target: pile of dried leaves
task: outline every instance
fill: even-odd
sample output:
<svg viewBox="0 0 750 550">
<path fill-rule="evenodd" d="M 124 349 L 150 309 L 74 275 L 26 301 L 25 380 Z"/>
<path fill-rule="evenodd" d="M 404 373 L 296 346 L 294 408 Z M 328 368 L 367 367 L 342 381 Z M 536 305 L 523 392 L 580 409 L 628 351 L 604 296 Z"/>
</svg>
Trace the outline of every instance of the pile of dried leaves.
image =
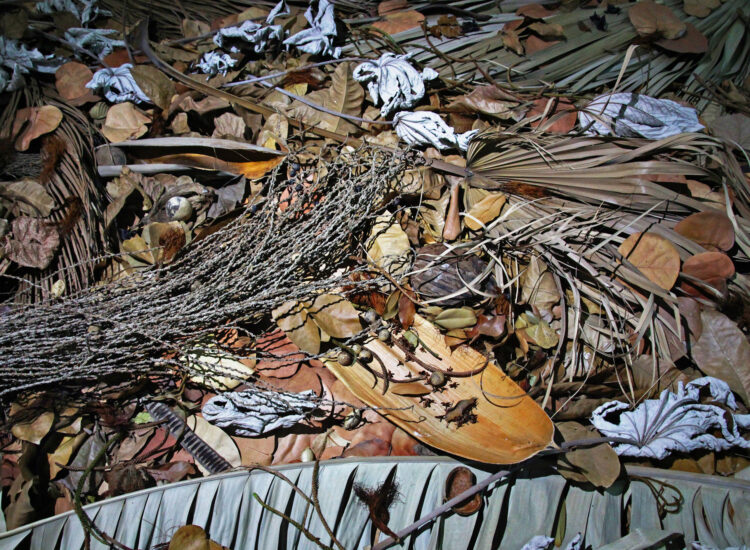
<svg viewBox="0 0 750 550">
<path fill-rule="evenodd" d="M 750 234 L 748 6 L 740 0 L 561 3 L 510 8 L 472 2 L 457 8 L 390 0 L 377 5 L 318 2 L 242 9 L 242 3 L 186 4 L 184 19 L 156 8 L 150 21 L 131 4 L 70 0 L 14 6 L 0 17 L 0 293 L 0 398 L 3 404 L 2 461 L 3 507 L 8 528 L 96 499 L 236 467 L 355 456 L 448 454 L 493 464 L 519 463 L 566 440 L 599 443 L 547 459 L 563 476 L 607 488 L 621 475 L 621 460 L 648 461 L 663 467 L 731 476 L 749 465 L 750 392 L 749 285 Z"/>
</svg>

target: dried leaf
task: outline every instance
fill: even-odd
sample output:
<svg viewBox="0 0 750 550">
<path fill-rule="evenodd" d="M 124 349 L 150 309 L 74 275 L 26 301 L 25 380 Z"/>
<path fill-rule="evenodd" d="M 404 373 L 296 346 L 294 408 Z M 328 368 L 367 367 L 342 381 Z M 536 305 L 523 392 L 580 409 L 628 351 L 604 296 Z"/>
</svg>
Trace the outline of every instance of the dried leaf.
<svg viewBox="0 0 750 550">
<path fill-rule="evenodd" d="M 464 307 L 460 308 L 444 309 L 440 314 L 435 317 L 434 322 L 443 328 L 448 330 L 466 328 L 474 326 L 477 322 L 477 318 L 475 312 L 471 308 Z"/>
<path fill-rule="evenodd" d="M 415 297 L 414 293 L 407 287 L 405 287 L 405 291 L 409 292 L 409 296 L 401 292 L 398 301 L 398 317 L 402 328 L 406 330 L 410 328 L 413 322 L 416 312 L 416 308 L 413 300 Z"/>
<path fill-rule="evenodd" d="M 47 411 L 41 414 L 31 421 L 14 423 L 11 429 L 11 433 L 18 439 L 38 445 L 44 437 L 48 434 L 54 423 L 55 417 L 55 413 Z"/>
<path fill-rule="evenodd" d="M 746 404 L 750 403 L 750 346 L 745 335 L 738 327 L 736 323 L 723 314 L 714 310 L 706 309 L 701 312 L 701 318 L 703 330 L 699 339 L 692 346 L 692 356 L 699 368 L 705 373 L 725 381 L 733 391 L 740 395 Z"/>
<path fill-rule="evenodd" d="M 318 327 L 315 323 L 307 308 L 309 304 L 302 302 L 288 301 L 272 311 L 272 317 L 277 324 L 294 344 L 300 349 L 312 354 L 318 354 L 320 350 L 320 331 Z"/>
<path fill-rule="evenodd" d="M 215 451 L 234 467 L 241 466 L 241 457 L 238 449 L 232 438 L 228 435 L 220 428 L 211 424 L 203 418 L 199 416 L 193 415 L 186 419 L 188 427 L 194 431 L 196 435 L 211 447 Z M 200 463 L 196 463 L 199 469 L 205 476 L 210 474 Z"/>
<path fill-rule="evenodd" d="M 554 133 L 567 134 L 575 127 L 578 118 L 576 106 L 573 102 L 565 98 L 549 99 L 542 98 L 534 101 L 525 117 L 530 118 L 541 115 L 547 111 L 546 117 L 540 120 L 534 121 L 530 123 L 532 128 L 537 128 L 542 125 L 544 132 Z M 550 120 L 554 115 L 554 121 L 550 124 Z"/>
<path fill-rule="evenodd" d="M 55 85 L 60 96 L 67 100 L 73 100 L 90 94 L 90 90 L 85 86 L 93 78 L 93 72 L 84 64 L 76 62 L 69 62 L 60 66 L 55 73 L 56 82 Z"/>
<path fill-rule="evenodd" d="M 699 244 L 708 250 L 718 251 L 719 250 L 726 251 L 734 247 L 735 233 L 731 221 L 726 214 L 712 210 L 691 214 L 675 225 L 674 230 L 681 235 Z"/>
<path fill-rule="evenodd" d="M 676 281 L 680 270 L 680 256 L 674 245 L 664 238 L 652 233 L 643 233 L 639 232 L 629 236 L 620 246 L 618 250 L 625 258 L 637 268 L 651 281 L 665 290 L 670 290 Z"/>
<path fill-rule="evenodd" d="M 0 182 L 0 199 L 4 199 L 11 203 L 15 203 L 16 207 L 20 213 L 35 217 L 47 217 L 55 207 L 55 201 L 38 181 L 29 178 L 25 178 L 15 182 Z M 10 203 L 5 206 L 10 209 Z"/>
<path fill-rule="evenodd" d="M 54 479 L 59 472 L 63 470 L 63 466 L 67 466 L 73 453 L 77 450 L 86 438 L 88 434 L 80 433 L 74 436 L 63 437 L 61 442 L 53 452 L 48 454 L 49 472 L 50 479 Z"/>
<path fill-rule="evenodd" d="M 710 125 L 711 129 L 715 134 L 731 143 L 735 143 L 746 150 L 750 150 L 750 117 L 737 113 L 735 114 L 722 116 L 715 119 Z"/>
<path fill-rule="evenodd" d="M 683 273 L 699 279 L 709 284 L 717 289 L 724 294 L 726 293 L 726 280 L 735 275 L 735 268 L 733 262 L 726 254 L 719 252 L 707 252 L 697 254 L 687 259 L 684 263 L 682 269 Z M 688 281 L 684 281 L 681 286 L 688 294 L 697 297 L 705 297 L 705 293 L 700 288 L 693 285 Z"/>
<path fill-rule="evenodd" d="M 519 55 L 524 55 L 524 48 L 521 43 L 520 38 L 517 31 L 510 29 L 502 29 L 501 36 L 504 46 Z"/>
<path fill-rule="evenodd" d="M 528 28 L 542 37 L 549 38 L 564 38 L 564 31 L 562 25 L 556 24 L 552 24 L 540 22 L 532 23 Z"/>
<path fill-rule="evenodd" d="M 683 10 L 689 15 L 701 18 L 707 17 L 711 12 L 713 10 L 717 8 L 721 5 L 721 0 L 684 0 Z"/>
<path fill-rule="evenodd" d="M 527 55 L 531 55 L 560 43 L 560 40 L 546 40 L 539 37 L 535 35 L 530 35 L 525 41 L 524 47 Z"/>
<path fill-rule="evenodd" d="M 5 253 L 8 258 L 23 266 L 41 269 L 46 269 L 51 263 L 60 244 L 60 238 L 57 228 L 52 224 L 41 219 L 22 216 L 14 219 L 11 225 L 13 238 L 5 242 Z"/>
<path fill-rule="evenodd" d="M 604 488 L 610 487 L 618 478 L 621 470 L 621 466 L 618 456 L 609 444 L 604 443 L 591 447 L 586 447 L 575 449 L 564 454 L 559 460 L 559 471 L 567 477 L 566 462 L 576 468 L 575 472 L 597 487 Z M 576 422 L 561 422 L 556 424 L 556 428 L 560 431 L 565 441 L 570 441 L 595 438 L 601 435 L 592 428 L 586 427 Z"/>
<path fill-rule="evenodd" d="M 480 230 L 481 226 L 478 222 L 486 224 L 497 218 L 506 202 L 507 196 L 503 193 L 490 193 L 481 200 L 472 206 L 464 220 L 466 227 L 474 231 Z"/>
<path fill-rule="evenodd" d="M 329 335 L 335 338 L 348 338 L 357 334 L 362 330 L 358 312 L 348 300 L 340 296 L 329 294 L 318 295 L 309 310 L 316 324 L 325 332 Z"/>
<path fill-rule="evenodd" d="M 154 468 L 147 468 L 146 471 L 155 481 L 165 481 L 169 483 L 174 483 L 180 481 L 190 475 L 195 475 L 197 471 L 194 464 L 184 461 L 177 461 L 175 462 L 170 462 Z"/>
<path fill-rule="evenodd" d="M 396 13 L 389 13 L 384 16 L 383 20 L 373 23 L 373 27 L 386 33 L 391 35 L 420 26 L 421 22 L 425 19 L 424 15 L 414 10 L 408 10 L 406 11 L 400 11 Z"/>
<path fill-rule="evenodd" d="M 556 304 L 560 301 L 560 296 L 553 276 L 544 262 L 535 255 L 531 260 L 521 276 L 520 281 L 522 291 L 520 303 L 527 303 L 535 306 L 542 310 L 549 311 Z"/>
<path fill-rule="evenodd" d="M 656 41 L 655 44 L 665 49 L 675 53 L 700 54 L 707 52 L 709 45 L 707 37 L 700 32 L 692 23 L 686 23 L 686 33 L 679 38 L 670 40 L 664 39 Z"/>
<path fill-rule="evenodd" d="M 631 22 L 641 36 L 655 36 L 664 38 L 670 40 L 681 37 L 687 30 L 685 23 L 680 20 L 670 8 L 661 4 L 657 4 L 650 0 L 644 0 L 629 8 L 628 13 Z"/>
<path fill-rule="evenodd" d="M 243 139 L 247 126 L 242 118 L 232 113 L 225 113 L 214 119 L 215 128 L 212 137 L 216 138 L 233 137 L 231 138 Z"/>
<path fill-rule="evenodd" d="M 63 117 L 62 111 L 56 107 L 51 105 L 45 105 L 41 107 L 28 107 L 17 110 L 13 124 L 12 135 L 17 136 L 14 148 L 18 151 L 25 151 L 29 148 L 31 141 L 40 136 L 53 131 L 58 127 Z"/>
<path fill-rule="evenodd" d="M 148 130 L 146 124 L 151 122 L 150 118 L 135 108 L 134 104 L 129 102 L 126 102 L 111 106 L 108 111 L 104 126 L 102 128 L 102 134 L 111 142 L 115 143 L 137 138 L 145 134 Z"/>
<path fill-rule="evenodd" d="M 371 232 L 368 253 L 371 260 L 394 276 L 400 276 L 407 272 L 409 265 L 409 257 L 411 253 L 411 246 L 407 235 L 390 213 L 387 212 L 377 218 L 376 223 Z"/>
<path fill-rule="evenodd" d="M 137 65 L 130 70 L 131 74 L 138 86 L 149 98 L 153 103 L 165 112 L 169 110 L 172 98 L 175 93 L 175 84 L 162 71 L 151 65 Z"/>
</svg>

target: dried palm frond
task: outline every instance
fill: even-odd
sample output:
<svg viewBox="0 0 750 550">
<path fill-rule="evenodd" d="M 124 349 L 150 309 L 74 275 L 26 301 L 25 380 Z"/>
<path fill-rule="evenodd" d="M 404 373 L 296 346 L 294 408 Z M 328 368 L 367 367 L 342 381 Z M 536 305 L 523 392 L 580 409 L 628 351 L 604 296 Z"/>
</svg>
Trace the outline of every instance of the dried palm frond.
<svg viewBox="0 0 750 550">
<path fill-rule="evenodd" d="M 52 285 L 59 280 L 64 281 L 67 292 L 77 292 L 85 288 L 93 279 L 94 264 L 92 260 L 100 256 L 107 249 L 100 204 L 102 193 L 97 187 L 93 156 L 93 137 L 95 131 L 81 111 L 71 106 L 59 97 L 42 97 L 35 85 L 25 88 L 26 104 L 30 106 L 52 105 L 63 111 L 63 121 L 53 134 L 66 147 L 53 166 L 45 166 L 42 162 L 33 176 L 40 179 L 45 174 L 43 184 L 57 206 L 46 221 L 58 228 L 61 244 L 52 263 L 44 270 L 21 268 L 7 262 L 2 272 L 6 282 L 15 281 L 13 301 L 20 303 L 30 303 L 49 298 Z"/>
<path fill-rule="evenodd" d="M 485 252 L 496 261 L 496 278 L 504 289 L 518 288 L 513 279 L 514 265 L 527 264 L 532 256 L 540 259 L 553 275 L 564 301 L 560 332 L 567 341 L 567 349 L 561 344 L 558 353 L 569 379 L 589 375 L 594 367 L 593 353 L 602 358 L 607 365 L 629 366 L 640 354 L 647 353 L 657 361 L 672 363 L 687 354 L 677 298 L 683 295 L 678 286 L 667 290 L 651 280 L 617 251 L 625 239 L 636 232 L 648 232 L 665 238 L 673 244 L 683 260 L 705 249 L 672 230 L 676 222 L 687 214 L 709 208 L 707 204 L 686 195 L 682 182 L 656 183 L 665 175 L 690 175 L 735 195 L 734 205 L 725 211 L 735 223 L 736 236 L 744 253 L 748 253 L 748 187 L 737 162 L 719 140 L 700 134 L 683 134 L 658 141 L 562 136 L 516 135 L 494 130 L 479 135 L 469 148 L 467 165 L 473 174 L 470 186 L 510 192 L 520 183 L 541 188 L 543 198 L 532 200 L 510 197 L 508 210 L 483 230 L 483 238 L 471 245 Z M 750 289 L 744 276 L 737 275 L 732 290 L 747 297 Z M 598 305 L 600 313 L 594 314 L 583 305 L 584 298 Z M 591 343 L 591 334 L 597 334 L 598 344 Z M 564 299 L 566 289 L 571 300 Z"/>
</svg>

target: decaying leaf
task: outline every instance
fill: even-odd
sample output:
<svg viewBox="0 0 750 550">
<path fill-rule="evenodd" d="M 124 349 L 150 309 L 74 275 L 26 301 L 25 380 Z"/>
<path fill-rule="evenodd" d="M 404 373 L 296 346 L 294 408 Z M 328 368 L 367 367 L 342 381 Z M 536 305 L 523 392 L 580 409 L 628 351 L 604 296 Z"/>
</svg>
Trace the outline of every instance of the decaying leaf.
<svg viewBox="0 0 750 550">
<path fill-rule="evenodd" d="M 0 204 L 5 202 L 4 206 L 9 209 L 14 202 L 19 212 L 26 214 L 32 217 L 48 217 L 57 204 L 47 191 L 38 181 L 29 178 L 25 178 L 14 182 L 0 182 Z"/>
<path fill-rule="evenodd" d="M 699 279 L 719 290 L 722 294 L 726 294 L 726 281 L 735 274 L 735 268 L 733 262 L 726 254 L 719 252 L 707 252 L 693 255 L 685 261 L 682 268 L 683 273 Z M 703 297 L 707 293 L 700 291 L 702 290 L 688 281 L 684 281 L 681 286 L 688 294 L 698 297 Z"/>
<path fill-rule="evenodd" d="M 411 246 L 407 235 L 390 213 L 387 212 L 378 217 L 370 235 L 370 244 L 368 248 L 368 254 L 371 260 L 394 276 L 399 276 L 405 274 L 409 268 L 411 251 Z"/>
<path fill-rule="evenodd" d="M 94 77 L 92 72 L 86 65 L 76 62 L 69 62 L 62 65 L 55 73 L 56 82 L 55 85 L 62 98 L 69 100 L 74 100 L 90 94 L 90 90 L 85 85 Z"/>
<path fill-rule="evenodd" d="M 310 303 L 291 301 L 283 304 L 272 311 L 272 316 L 277 325 L 282 329 L 289 339 L 293 342 L 302 350 L 312 354 L 318 354 L 320 350 L 320 332 L 318 327 L 313 320 L 307 308 Z"/>
<path fill-rule="evenodd" d="M 680 258 L 677 250 L 672 243 L 660 236 L 652 233 L 643 233 L 639 232 L 629 236 L 620 246 L 618 250 L 622 255 L 651 281 L 666 290 L 670 290 L 676 281 L 680 270 Z"/>
<path fill-rule="evenodd" d="M 713 10 L 717 8 L 721 5 L 721 0 L 684 0 L 684 8 L 685 13 L 701 18 L 707 17 L 711 12 Z"/>
<path fill-rule="evenodd" d="M 63 114 L 58 107 L 50 105 L 45 105 L 41 107 L 28 107 L 20 109 L 16 112 L 12 130 L 12 135 L 17 136 L 14 148 L 18 151 L 26 151 L 34 139 L 40 136 L 53 131 L 58 127 L 63 118 Z"/>
<path fill-rule="evenodd" d="M 321 294 L 315 298 L 309 310 L 316 324 L 329 335 L 335 338 L 348 338 L 355 335 L 360 332 L 362 328 L 357 311 L 349 301 L 343 297 L 330 294 Z"/>
<path fill-rule="evenodd" d="M 376 29 L 380 30 L 388 34 L 394 34 L 414 28 L 419 26 L 424 19 L 424 15 L 413 10 L 395 12 L 386 14 L 382 20 L 374 22 L 372 26 Z"/>
<path fill-rule="evenodd" d="M 60 244 L 60 237 L 56 226 L 42 219 L 25 216 L 21 216 L 14 219 L 11 225 L 13 238 L 5 242 L 5 256 L 23 266 L 41 269 L 46 269 L 51 263 Z"/>
<path fill-rule="evenodd" d="M 34 419 L 30 421 L 14 423 L 11 429 L 12 434 L 18 439 L 35 444 L 39 444 L 44 437 L 48 434 L 53 425 L 55 418 L 54 412 L 47 411 L 40 414 Z"/>
<path fill-rule="evenodd" d="M 525 303 L 536 306 L 541 310 L 549 310 L 560 301 L 560 296 L 552 273 L 544 262 L 539 257 L 533 256 L 521 276 L 520 282 L 522 291 L 520 303 Z"/>
<path fill-rule="evenodd" d="M 485 225 L 495 219 L 500 213 L 507 200 L 507 196 L 503 193 L 491 193 L 473 205 L 465 217 L 464 220 L 466 227 L 474 231 L 478 231 L 481 227 L 480 222 Z"/>
<path fill-rule="evenodd" d="M 170 106 L 172 97 L 175 93 L 175 84 L 162 71 L 151 65 L 137 65 L 131 69 L 130 73 L 140 89 L 146 94 L 153 103 L 164 111 L 168 111 Z"/>
</svg>

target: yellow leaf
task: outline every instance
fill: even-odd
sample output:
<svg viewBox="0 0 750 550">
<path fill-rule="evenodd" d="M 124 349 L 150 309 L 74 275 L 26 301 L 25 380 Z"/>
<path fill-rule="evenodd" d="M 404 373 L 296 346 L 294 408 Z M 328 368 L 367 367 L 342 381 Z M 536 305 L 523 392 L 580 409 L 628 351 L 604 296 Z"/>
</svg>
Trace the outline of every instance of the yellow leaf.
<svg viewBox="0 0 750 550">
<path fill-rule="evenodd" d="M 86 433 L 80 433 L 74 436 L 63 437 L 63 439 L 54 452 L 48 454 L 49 472 L 50 479 L 53 479 L 63 468 L 57 464 L 67 465 L 72 455 L 78 448 L 81 444 L 88 436 Z"/>
<path fill-rule="evenodd" d="M 185 362 L 191 372 L 190 380 L 197 384 L 212 388 L 217 391 L 223 391 L 234 389 L 254 373 L 255 359 L 244 359 L 240 362 L 217 349 L 215 355 L 210 349 L 197 349 L 188 353 L 180 359 Z M 206 347 L 216 347 L 212 344 Z"/>
<path fill-rule="evenodd" d="M 151 122 L 151 119 L 135 108 L 133 104 L 129 102 L 125 102 L 113 106 L 108 110 L 106 120 L 101 132 L 109 141 L 114 143 L 138 138 L 146 133 L 148 129 L 145 125 Z"/>
<path fill-rule="evenodd" d="M 448 329 L 456 329 L 467 328 L 473 326 L 477 323 L 477 318 L 475 313 L 472 309 L 465 307 L 457 308 L 446 309 L 436 316 L 434 322 L 443 328 Z"/>
<path fill-rule="evenodd" d="M 371 260 L 391 274 L 395 276 L 403 275 L 409 268 L 409 256 L 411 252 L 411 248 L 407 234 L 403 230 L 398 222 L 393 219 L 390 213 L 386 213 L 378 217 L 370 235 L 371 242 L 368 252 Z"/>
</svg>

